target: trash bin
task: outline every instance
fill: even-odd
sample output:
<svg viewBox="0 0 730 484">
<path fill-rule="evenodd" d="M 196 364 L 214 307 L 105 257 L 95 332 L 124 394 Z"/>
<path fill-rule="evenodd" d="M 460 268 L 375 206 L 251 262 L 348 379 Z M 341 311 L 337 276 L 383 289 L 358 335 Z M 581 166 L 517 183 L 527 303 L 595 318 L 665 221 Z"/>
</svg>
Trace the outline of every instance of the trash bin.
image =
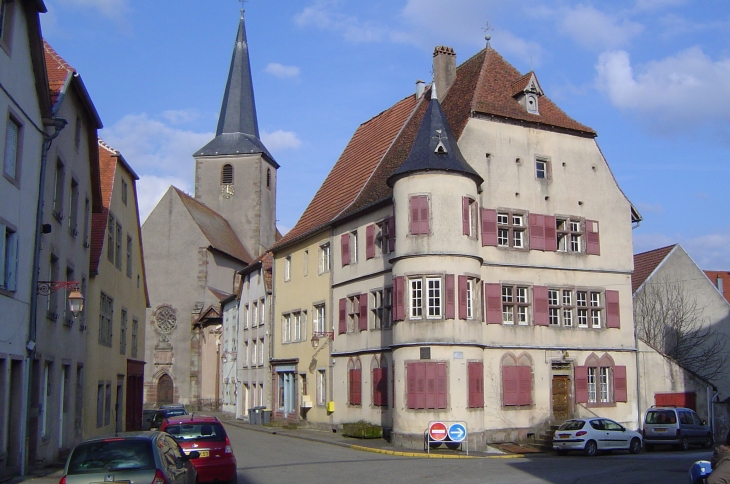
<svg viewBox="0 0 730 484">
<path fill-rule="evenodd" d="M 261 423 L 264 424 L 269 424 L 271 419 L 271 410 L 262 410 L 261 416 L 262 415 Z"/>
<path fill-rule="evenodd" d="M 265 408 L 265 406 L 257 406 L 249 409 L 249 423 L 253 425 L 260 425 L 263 423 L 262 418 L 262 412 Z"/>
</svg>

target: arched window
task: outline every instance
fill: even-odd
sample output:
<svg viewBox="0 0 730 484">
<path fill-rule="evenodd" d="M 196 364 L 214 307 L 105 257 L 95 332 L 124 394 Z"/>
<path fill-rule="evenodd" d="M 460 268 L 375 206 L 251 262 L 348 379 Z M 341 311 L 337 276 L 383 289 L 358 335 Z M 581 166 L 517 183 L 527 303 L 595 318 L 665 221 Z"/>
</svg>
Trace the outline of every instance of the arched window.
<svg viewBox="0 0 730 484">
<path fill-rule="evenodd" d="M 361 405 L 362 383 L 362 373 L 360 359 L 356 358 L 354 359 L 350 359 L 348 363 L 348 373 L 349 405 Z"/>
<path fill-rule="evenodd" d="M 231 164 L 226 164 L 222 166 L 221 175 L 221 185 L 230 185 L 234 184 L 234 177 L 233 168 Z"/>
<path fill-rule="evenodd" d="M 532 405 L 532 362 L 529 356 L 524 353 L 517 358 L 512 353 L 507 353 L 502 359 L 502 380 L 503 406 L 527 406 Z"/>
<path fill-rule="evenodd" d="M 174 389 L 173 382 L 170 376 L 164 373 L 159 379 L 157 385 L 157 401 L 158 405 L 169 404 L 173 404 L 173 399 Z"/>
<path fill-rule="evenodd" d="M 266 181 L 266 185 L 267 189 L 270 189 L 271 187 L 271 170 L 269 167 L 267 170 Z"/>
<path fill-rule="evenodd" d="M 575 366 L 575 387 L 576 403 L 594 404 L 598 405 L 613 404 L 617 402 L 627 402 L 627 378 L 625 366 L 617 366 L 609 354 L 605 353 L 599 358 L 594 352 L 586 358 L 584 366 Z"/>
<path fill-rule="evenodd" d="M 387 362 L 384 355 L 379 363 L 377 355 L 372 358 L 372 402 L 374 406 L 383 406 L 387 407 L 387 383 L 388 379 L 387 370 Z"/>
</svg>

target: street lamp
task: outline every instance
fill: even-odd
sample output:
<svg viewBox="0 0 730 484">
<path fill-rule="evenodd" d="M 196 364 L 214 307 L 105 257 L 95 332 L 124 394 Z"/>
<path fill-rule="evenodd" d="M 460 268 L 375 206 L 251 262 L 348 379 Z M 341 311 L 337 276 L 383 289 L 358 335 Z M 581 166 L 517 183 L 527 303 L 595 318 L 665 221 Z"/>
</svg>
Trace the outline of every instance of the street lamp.
<svg viewBox="0 0 730 484">
<path fill-rule="evenodd" d="M 324 338 L 326 343 L 329 339 L 330 340 L 334 339 L 334 332 L 314 332 L 311 341 L 312 346 L 315 350 L 319 346 L 320 338 Z"/>
<path fill-rule="evenodd" d="M 79 290 L 79 283 L 76 281 L 39 281 L 37 285 L 37 295 L 47 296 L 61 289 L 65 289 L 71 291 L 67 298 L 69 304 L 69 308 L 75 319 L 83 310 L 84 304 L 84 297 Z"/>
</svg>

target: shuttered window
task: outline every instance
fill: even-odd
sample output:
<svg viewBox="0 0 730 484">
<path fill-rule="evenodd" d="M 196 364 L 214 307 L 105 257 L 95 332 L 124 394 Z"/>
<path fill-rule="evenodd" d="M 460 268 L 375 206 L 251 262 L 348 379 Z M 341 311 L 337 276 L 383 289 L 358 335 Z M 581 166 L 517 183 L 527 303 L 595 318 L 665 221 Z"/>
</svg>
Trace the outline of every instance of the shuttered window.
<svg viewBox="0 0 730 484">
<path fill-rule="evenodd" d="M 470 408 L 479 408 L 484 407 L 484 373 L 483 362 L 468 362 L 468 404 Z"/>
<path fill-rule="evenodd" d="M 338 324 L 338 330 L 339 334 L 343 334 L 347 332 L 347 299 L 342 297 L 339 301 Z"/>
<path fill-rule="evenodd" d="M 575 397 L 576 403 L 583 403 L 587 404 L 621 402 L 628 402 L 627 389 L 627 375 L 626 366 L 603 366 L 599 367 L 595 366 L 576 366 L 574 370 L 575 380 Z"/>
<path fill-rule="evenodd" d="M 502 379 L 503 401 L 503 406 L 524 406 L 532 404 L 532 376 L 531 367 L 527 366 L 502 366 Z"/>
<path fill-rule="evenodd" d="M 373 374 L 372 378 L 373 384 L 373 405 L 378 406 L 387 406 L 387 367 L 385 368 L 377 368 L 373 369 Z"/>
<path fill-rule="evenodd" d="M 467 277 L 462 275 L 461 274 L 458 278 L 459 309 L 459 319 L 467 319 L 468 313 L 467 308 L 468 310 L 467 296 L 468 298 L 467 281 Z"/>
<path fill-rule="evenodd" d="M 360 295 L 359 302 L 360 307 L 359 310 L 359 330 L 364 331 L 368 329 L 368 294 L 366 293 Z"/>
<path fill-rule="evenodd" d="M 387 219 L 388 233 L 388 252 L 392 252 L 395 250 L 396 232 L 395 216 L 392 216 Z"/>
<path fill-rule="evenodd" d="M 482 228 L 481 226 L 482 238 L 482 246 L 497 246 L 498 241 L 497 238 L 497 215 L 496 210 L 482 209 L 481 212 L 481 220 Z"/>
<path fill-rule="evenodd" d="M 224 164 L 221 170 L 221 185 L 232 185 L 234 182 L 234 178 L 233 167 L 229 164 Z"/>
<path fill-rule="evenodd" d="M 428 196 L 424 195 L 420 195 L 418 196 L 411 196 L 409 200 L 410 219 L 410 231 L 412 235 L 429 234 L 429 203 Z"/>
<path fill-rule="evenodd" d="M 454 274 L 449 274 L 445 276 L 446 294 L 446 298 L 445 319 L 455 319 L 455 295 Z"/>
<path fill-rule="evenodd" d="M 533 286 L 533 321 L 536 326 L 549 326 L 549 321 L 548 288 L 545 286 Z"/>
<path fill-rule="evenodd" d="M 530 250 L 553 251 L 557 251 L 556 221 L 556 217 L 552 216 L 530 213 L 529 217 L 530 245 Z"/>
<path fill-rule="evenodd" d="M 359 368 L 349 369 L 349 401 L 350 405 L 361 405 L 362 387 L 362 370 Z"/>
<path fill-rule="evenodd" d="M 599 225 L 597 221 L 589 220 L 585 220 L 586 244 L 586 254 L 593 255 L 600 255 L 600 246 L 599 229 Z"/>
<path fill-rule="evenodd" d="M 350 234 L 346 233 L 341 236 L 341 252 L 342 266 L 350 265 Z"/>
<path fill-rule="evenodd" d="M 393 319 L 396 321 L 400 321 L 404 320 L 405 313 L 404 310 L 404 301 L 405 297 L 404 290 L 404 276 L 397 276 L 393 278 L 393 287 L 394 309 Z"/>
<path fill-rule="evenodd" d="M 619 292 L 614 290 L 605 290 L 606 312 L 606 328 L 620 328 L 620 315 Z"/>
<path fill-rule="evenodd" d="M 4 164 L 4 172 L 10 179 L 14 180 L 18 178 L 18 164 L 20 152 L 19 148 L 20 134 L 21 129 L 20 124 L 10 117 L 7 121 L 5 137 Z M 2 23 L 3 19 L 0 18 L 0 29 L 2 28 Z M 2 36 L 1 29 L 0 31 L 0 39 Z M 6 2 L 2 2 L 3 8 Z"/>
<path fill-rule="evenodd" d="M 366 227 L 366 259 L 371 259 L 375 257 L 375 231 L 376 227 L 374 223 Z"/>
<path fill-rule="evenodd" d="M 495 283 L 485 283 L 484 292 L 485 292 L 486 320 L 487 324 L 502 324 L 502 315 L 501 292 L 501 284 Z"/>
<path fill-rule="evenodd" d="M 406 364 L 407 380 L 407 405 L 409 409 L 443 409 L 447 408 L 447 398 L 448 388 L 446 363 L 432 362 L 415 362 Z"/>
</svg>

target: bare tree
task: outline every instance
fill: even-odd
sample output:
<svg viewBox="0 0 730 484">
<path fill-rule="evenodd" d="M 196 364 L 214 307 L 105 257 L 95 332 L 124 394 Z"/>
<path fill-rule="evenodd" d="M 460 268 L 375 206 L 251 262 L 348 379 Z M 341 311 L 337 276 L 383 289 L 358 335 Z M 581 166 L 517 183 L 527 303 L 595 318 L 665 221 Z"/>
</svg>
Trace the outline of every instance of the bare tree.
<svg viewBox="0 0 730 484">
<path fill-rule="evenodd" d="M 727 354 L 728 341 L 726 336 L 713 329 L 708 319 L 704 315 L 704 308 L 699 305 L 696 299 L 688 293 L 683 282 L 670 280 L 665 274 L 647 281 L 643 288 L 634 296 L 634 320 L 638 337 L 674 359 L 682 366 L 711 381 L 725 373 L 728 369 Z"/>
</svg>

